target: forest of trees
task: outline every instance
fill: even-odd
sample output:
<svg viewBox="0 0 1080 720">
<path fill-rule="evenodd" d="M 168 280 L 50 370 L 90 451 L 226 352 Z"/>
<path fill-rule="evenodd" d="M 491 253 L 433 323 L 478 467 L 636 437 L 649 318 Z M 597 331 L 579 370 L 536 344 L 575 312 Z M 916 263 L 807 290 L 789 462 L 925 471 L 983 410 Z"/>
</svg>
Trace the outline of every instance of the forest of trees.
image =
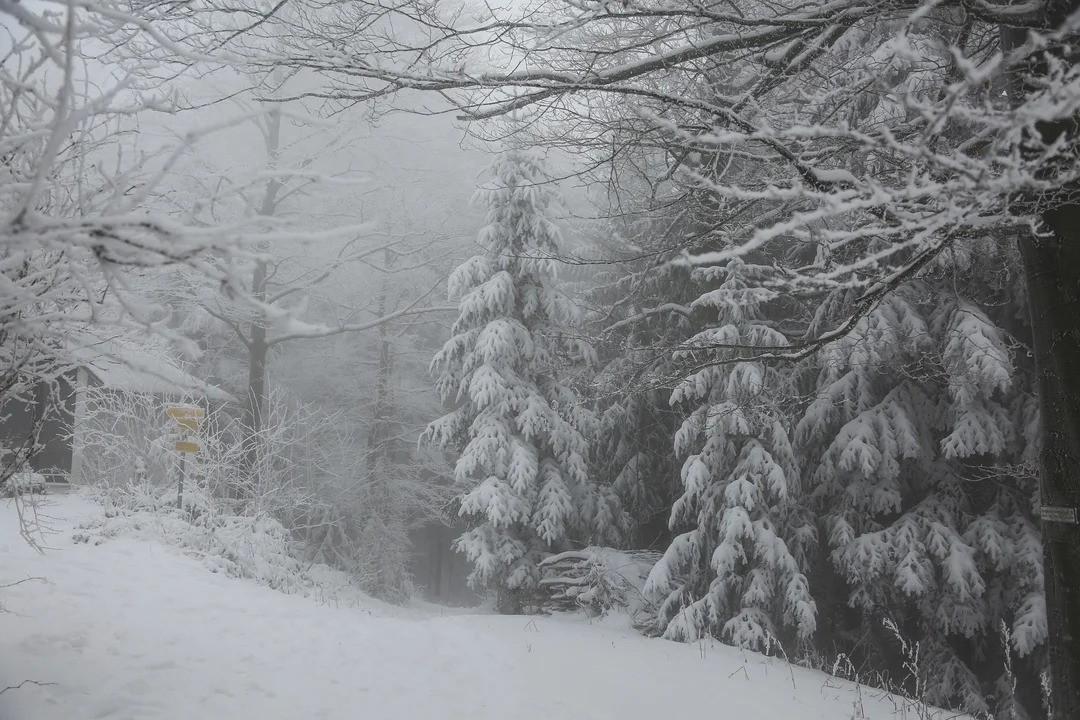
<svg viewBox="0 0 1080 720">
<path fill-rule="evenodd" d="M 1073 599 L 1080 559 L 1077 524 L 1042 522 L 1040 509 L 1080 507 L 1080 67 L 1074 64 L 1080 13 L 1075 2 L 658 0 L 535 0 L 506 7 L 393 0 L 174 3 L 103 0 L 33 4 L 0 0 L 6 38 L 0 88 L 0 197 L 3 203 L 0 403 L 29 396 L 75 363 L 68 338 L 76 327 L 134 333 L 238 399 L 228 429 L 235 444 L 220 496 L 236 505 L 258 501 L 298 533 L 315 557 L 357 573 L 369 593 L 398 602 L 411 592 L 407 557 L 419 529 L 460 524 L 454 548 L 471 562 L 470 582 L 506 613 L 542 608 L 545 559 L 566 551 L 609 547 L 659 555 L 642 590 L 651 609 L 640 630 L 682 642 L 708 637 L 908 691 L 935 705 L 1003 718 L 1071 717 L 1080 711 L 1080 607 Z M 407 194 L 409 163 L 432 157 L 419 141 L 425 116 L 453 116 L 473 149 L 427 166 L 423 193 Z M 33 439 L 7 451 L 5 482 L 33 450 Z M 461 212 L 483 164 L 475 214 Z"/>
</svg>

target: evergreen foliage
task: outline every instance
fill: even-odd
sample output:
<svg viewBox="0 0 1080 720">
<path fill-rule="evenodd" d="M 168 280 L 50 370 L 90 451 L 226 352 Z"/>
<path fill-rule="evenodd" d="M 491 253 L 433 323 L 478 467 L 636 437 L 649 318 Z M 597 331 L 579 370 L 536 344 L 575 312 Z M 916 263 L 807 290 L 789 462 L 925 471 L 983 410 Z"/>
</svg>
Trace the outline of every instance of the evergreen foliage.
<svg viewBox="0 0 1080 720">
<path fill-rule="evenodd" d="M 816 607 L 805 576 L 807 547 L 812 545 L 814 533 L 800 515 L 801 483 L 782 410 L 784 377 L 758 361 L 711 365 L 687 377 L 672 393 L 671 402 L 695 406 L 675 437 L 675 452 L 687 456 L 682 468 L 683 494 L 675 502 L 671 516 L 671 526 L 691 528 L 677 536 L 650 576 L 645 592 L 663 599 L 660 620 L 666 624 L 665 637 L 691 640 L 712 633 L 740 646 L 764 650 L 789 631 L 801 641 L 809 641 L 816 627 Z M 693 303 L 716 313 L 716 325 L 697 334 L 687 345 L 709 346 L 718 341 L 763 348 L 786 345 L 784 336 L 759 320 L 770 293 L 754 290 L 748 280 L 761 269 L 736 260 L 726 266 L 696 271 L 717 286 Z"/>
<path fill-rule="evenodd" d="M 1034 459 L 1037 448 L 1037 410 L 1029 376 L 1018 369 L 1004 323 L 1023 333 L 1016 306 L 1007 300 L 1019 291 L 1014 277 L 996 292 L 984 282 L 956 282 L 958 273 L 986 272 L 993 262 L 1010 262 L 1006 254 L 987 241 L 972 249 L 984 258 L 960 257 L 895 292 L 862 320 L 854 330 L 820 354 L 810 389 L 814 396 L 799 420 L 794 437 L 833 569 L 847 585 L 846 604 L 864 619 L 893 618 L 907 638 L 920 638 L 927 677 L 927 701 L 986 713 L 1013 705 L 1011 684 L 1004 677 L 1002 622 L 1008 628 L 1011 648 L 1020 661 L 1013 669 L 1035 683 L 1046 633 L 1041 541 L 1035 511 Z"/>
<path fill-rule="evenodd" d="M 614 543 L 625 520 L 615 493 L 590 481 L 588 439 L 597 422 L 562 377 L 565 364 L 590 362 L 595 356 L 591 346 L 563 332 L 579 320 L 580 310 L 556 286 L 556 262 L 561 234 L 551 216 L 556 198 L 538 157 L 517 149 L 500 155 L 493 165 L 491 182 L 478 193 L 488 209 L 487 223 L 478 236 L 485 252 L 461 265 L 449 279 L 449 296 L 459 301 L 460 313 L 449 340 L 431 363 L 440 370 L 437 386 L 442 397 L 458 407 L 430 425 L 425 437 L 438 446 L 459 451 L 454 477 L 460 489 L 460 514 L 473 525 L 456 543 L 474 564 L 471 582 L 520 594 L 534 586 L 539 577 L 538 564 L 546 553 L 567 549 L 571 539 Z"/>
</svg>

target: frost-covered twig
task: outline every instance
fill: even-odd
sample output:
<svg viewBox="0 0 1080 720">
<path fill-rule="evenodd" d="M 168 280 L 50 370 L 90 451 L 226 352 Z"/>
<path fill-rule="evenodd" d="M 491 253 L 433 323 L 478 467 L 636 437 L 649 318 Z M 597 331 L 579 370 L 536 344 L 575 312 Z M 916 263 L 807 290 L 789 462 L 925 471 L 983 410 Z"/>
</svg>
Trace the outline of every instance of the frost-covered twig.
<svg viewBox="0 0 1080 720">
<path fill-rule="evenodd" d="M 8 691 L 18 690 L 28 684 L 40 687 L 56 685 L 56 682 L 46 681 L 40 681 L 29 679 L 25 679 L 16 685 L 0 688 L 0 695 Z"/>
</svg>

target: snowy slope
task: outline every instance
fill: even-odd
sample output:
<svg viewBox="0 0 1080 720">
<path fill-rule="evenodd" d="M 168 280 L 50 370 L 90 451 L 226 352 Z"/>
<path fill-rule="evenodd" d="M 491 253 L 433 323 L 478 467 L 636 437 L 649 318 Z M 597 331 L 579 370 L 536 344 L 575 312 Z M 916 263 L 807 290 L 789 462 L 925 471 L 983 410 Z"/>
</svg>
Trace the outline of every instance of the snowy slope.
<svg viewBox="0 0 1080 720">
<path fill-rule="evenodd" d="M 844 720 L 853 716 L 854 686 L 718 645 L 685 645 L 643 638 L 613 622 L 594 626 L 584 620 L 441 613 L 436 607 L 397 609 L 371 601 L 351 607 L 283 593 L 211 572 L 201 562 L 148 540 L 116 538 L 98 545 L 73 543 L 73 524 L 102 510 L 78 496 L 54 499 L 49 553 L 39 556 L 18 537 L 13 509 L 0 503 L 0 583 L 43 575 L 48 583 L 28 582 L 0 591 L 10 614 L 0 615 L 0 688 L 30 679 L 53 685 L 29 685 L 0 695 L 0 720 L 168 720 L 364 718 L 368 720 L 494 719 L 655 720 L 701 717 L 751 719 Z M 866 689 L 862 693 L 868 718 L 893 716 L 894 702 Z"/>
</svg>

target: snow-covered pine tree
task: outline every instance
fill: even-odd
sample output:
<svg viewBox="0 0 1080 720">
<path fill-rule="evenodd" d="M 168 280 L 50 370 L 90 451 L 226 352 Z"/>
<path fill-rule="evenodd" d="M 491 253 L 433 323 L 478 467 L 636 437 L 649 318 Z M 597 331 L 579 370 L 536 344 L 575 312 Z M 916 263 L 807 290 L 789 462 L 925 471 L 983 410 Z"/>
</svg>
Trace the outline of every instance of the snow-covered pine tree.
<svg viewBox="0 0 1080 720">
<path fill-rule="evenodd" d="M 825 598 L 826 578 L 812 577 L 824 614 L 835 620 L 829 640 L 842 651 L 880 653 L 865 660 L 882 669 L 892 660 L 886 644 L 866 640 L 881 632 L 882 618 L 892 619 L 908 639 L 920 642 L 925 701 L 985 713 L 1039 711 L 1037 677 L 1042 668 L 1046 629 L 1040 532 L 1034 515 L 1037 409 L 1029 377 L 1017 370 L 1006 327 L 1023 336 L 1023 290 L 1015 275 L 1004 273 L 1005 283 L 995 288 L 985 279 L 1017 265 L 999 243 L 985 240 L 962 246 L 924 276 L 889 296 L 849 334 L 819 355 L 812 391 L 816 394 L 795 429 L 795 445 L 820 518 L 833 569 L 847 586 L 847 590 Z M 1014 683 L 1004 675 L 1002 621 L 1008 627 L 1021 698 L 1014 697 Z M 822 307 L 818 320 L 828 326 L 830 311 L 843 318 L 853 294 L 840 293 Z M 844 621 L 844 603 L 854 610 L 857 619 Z"/>
<path fill-rule="evenodd" d="M 672 449 L 674 438 L 685 417 L 680 408 L 670 406 L 670 386 L 662 381 L 676 370 L 669 350 L 694 335 L 689 306 L 702 290 L 687 268 L 655 260 L 667 256 L 671 236 L 687 229 L 663 218 L 628 224 L 623 230 L 633 239 L 620 247 L 621 254 L 634 256 L 629 262 L 598 275 L 586 298 L 599 309 L 597 320 L 601 326 L 597 350 L 601 367 L 587 390 L 593 392 L 599 409 L 598 433 L 594 443 L 594 475 L 613 487 L 629 516 L 629 533 L 624 539 L 630 548 L 663 551 L 672 540 L 668 522 L 673 501 L 681 494 L 680 464 Z"/>
<path fill-rule="evenodd" d="M 800 515 L 800 478 L 782 412 L 785 378 L 760 362 L 713 363 L 689 376 L 674 390 L 670 402 L 696 405 L 676 436 L 675 450 L 688 455 L 682 469 L 683 493 L 673 506 L 671 528 L 682 529 L 648 578 L 645 592 L 662 603 L 658 619 L 667 638 L 689 640 L 712 634 L 739 646 L 767 650 L 774 642 L 809 641 L 816 627 L 816 608 L 804 573 L 806 552 L 814 541 L 813 527 Z M 692 305 L 716 312 L 716 325 L 697 334 L 687 345 L 709 347 L 718 343 L 767 348 L 787 345 L 785 337 L 763 321 L 765 306 L 775 294 L 751 286 L 764 268 L 736 259 L 723 266 L 695 270 L 702 281 L 717 284 L 716 289 L 702 295 Z"/>
<path fill-rule="evenodd" d="M 460 314 L 452 329 L 452 337 L 434 357 L 432 367 L 441 370 L 436 387 L 442 396 L 459 407 L 429 425 L 424 438 L 438 446 L 459 451 L 454 477 L 460 488 L 460 514 L 473 525 L 455 544 L 475 564 L 470 583 L 504 590 L 504 610 L 516 610 L 514 600 L 538 581 L 537 563 L 547 553 L 564 549 L 572 539 L 585 542 L 609 540 L 625 522 L 617 498 L 609 489 L 592 485 L 587 474 L 588 438 L 595 421 L 560 375 L 560 366 L 570 362 L 590 362 L 594 354 L 590 345 L 562 332 L 579 320 L 579 310 L 556 286 L 556 259 L 561 235 L 550 214 L 557 199 L 538 156 L 513 149 L 499 156 L 493 164 L 491 182 L 477 193 L 488 209 L 486 226 L 479 233 L 479 243 L 486 251 L 459 266 L 449 280 L 449 298 L 459 300 Z"/>
</svg>

